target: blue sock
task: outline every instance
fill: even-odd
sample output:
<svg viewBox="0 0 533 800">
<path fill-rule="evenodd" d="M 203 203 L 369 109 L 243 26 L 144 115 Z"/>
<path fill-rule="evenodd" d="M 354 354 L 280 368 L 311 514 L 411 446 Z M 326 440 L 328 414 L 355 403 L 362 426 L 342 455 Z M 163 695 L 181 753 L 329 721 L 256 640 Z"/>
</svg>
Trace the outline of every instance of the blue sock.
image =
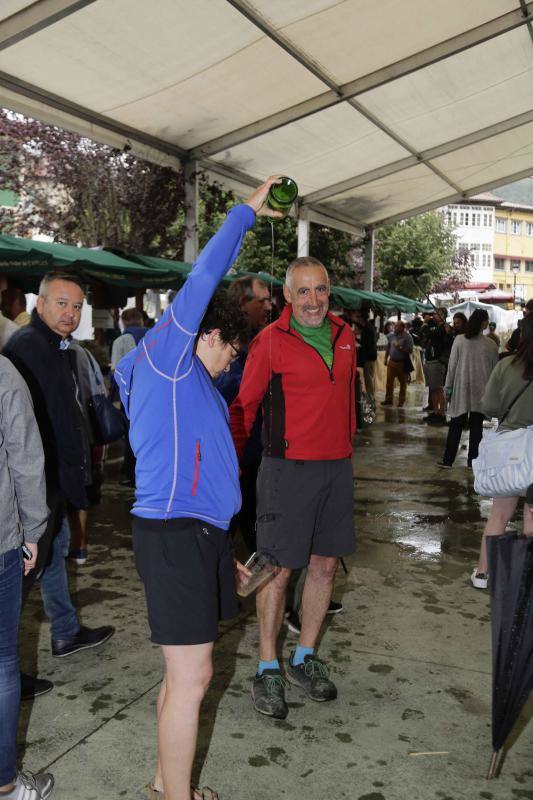
<svg viewBox="0 0 533 800">
<path fill-rule="evenodd" d="M 293 666 L 297 666 L 303 663 L 306 655 L 310 655 L 314 654 L 314 648 L 304 647 L 298 644 L 295 651 L 291 662 Z"/>
<path fill-rule="evenodd" d="M 279 660 L 275 659 L 270 661 L 260 661 L 258 669 L 258 675 L 262 675 L 263 671 L 267 669 L 275 669 L 279 670 Z"/>
</svg>

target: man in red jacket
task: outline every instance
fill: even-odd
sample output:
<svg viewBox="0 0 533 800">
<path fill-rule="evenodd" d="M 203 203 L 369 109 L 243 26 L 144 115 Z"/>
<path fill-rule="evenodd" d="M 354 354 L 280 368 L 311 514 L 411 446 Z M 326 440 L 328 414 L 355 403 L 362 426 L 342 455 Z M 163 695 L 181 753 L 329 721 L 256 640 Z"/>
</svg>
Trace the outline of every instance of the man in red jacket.
<svg viewBox="0 0 533 800">
<path fill-rule="evenodd" d="M 231 428 L 239 457 L 242 453 L 261 403 L 263 407 L 263 458 L 258 477 L 257 530 L 258 549 L 272 553 L 282 568 L 279 574 L 256 594 L 260 639 L 259 667 L 251 692 L 256 711 L 282 720 L 287 714 L 284 691 L 288 685 L 277 660 L 276 644 L 283 617 L 287 586 L 292 569 L 308 568 L 302 601 L 302 623 L 299 643 L 290 658 L 286 673 L 290 682 L 300 686 L 313 701 L 335 700 L 338 691 L 328 676 L 327 666 L 315 655 L 315 645 L 330 602 L 338 558 L 352 553 L 355 548 L 353 517 L 352 440 L 355 430 L 354 379 L 356 370 L 355 343 L 351 328 L 329 312 L 329 278 L 325 267 L 313 257 L 298 258 L 288 266 L 284 291 L 287 304 L 278 321 L 261 331 L 251 344 L 238 397 L 231 407 Z"/>
</svg>

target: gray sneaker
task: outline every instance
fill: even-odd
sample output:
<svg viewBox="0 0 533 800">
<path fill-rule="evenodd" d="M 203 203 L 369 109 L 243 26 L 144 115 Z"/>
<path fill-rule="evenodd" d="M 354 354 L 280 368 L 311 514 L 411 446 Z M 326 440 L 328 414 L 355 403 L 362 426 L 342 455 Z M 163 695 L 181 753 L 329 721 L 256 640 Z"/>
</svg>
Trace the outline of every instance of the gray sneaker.
<svg viewBox="0 0 533 800">
<path fill-rule="evenodd" d="M 303 663 L 295 666 L 291 663 L 294 656 L 294 651 L 291 655 L 287 669 L 287 674 L 290 682 L 304 690 L 310 699 L 319 702 L 334 700 L 337 696 L 337 689 L 333 682 L 329 679 L 329 670 L 325 663 L 314 655 L 306 655 Z"/>
<path fill-rule="evenodd" d="M 288 713 L 288 708 L 285 701 L 285 689 L 289 689 L 289 684 L 279 669 L 265 669 L 261 675 L 257 674 L 254 678 L 251 691 L 254 707 L 259 713 L 279 719 L 285 719 Z"/>
<path fill-rule="evenodd" d="M 54 784 L 54 779 L 52 775 L 48 773 L 43 773 L 19 772 L 17 776 L 13 790 L 6 794 L 2 794 L 2 800 L 47 800 L 51 795 Z"/>
</svg>

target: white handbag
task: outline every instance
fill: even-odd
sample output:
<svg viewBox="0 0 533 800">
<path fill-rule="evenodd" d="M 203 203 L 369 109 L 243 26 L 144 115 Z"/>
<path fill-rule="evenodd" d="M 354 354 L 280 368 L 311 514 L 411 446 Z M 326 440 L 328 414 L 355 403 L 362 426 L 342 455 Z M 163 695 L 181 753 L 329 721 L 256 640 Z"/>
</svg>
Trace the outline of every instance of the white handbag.
<svg viewBox="0 0 533 800">
<path fill-rule="evenodd" d="M 479 495 L 492 497 L 505 496 L 517 496 L 525 492 L 528 486 L 533 483 L 533 425 L 526 428 L 496 432 L 492 431 L 485 434 L 479 447 L 479 456 L 472 462 L 475 478 L 474 489 Z"/>
<path fill-rule="evenodd" d="M 475 478 L 474 489 L 479 495 L 491 497 L 517 496 L 525 492 L 528 486 L 533 483 L 533 425 L 527 427 L 513 430 L 492 431 L 485 434 L 479 446 L 478 458 L 474 459 L 472 463 Z M 530 381 L 513 401 L 500 421 L 500 425 L 508 414 L 514 404 L 532 382 Z"/>
</svg>

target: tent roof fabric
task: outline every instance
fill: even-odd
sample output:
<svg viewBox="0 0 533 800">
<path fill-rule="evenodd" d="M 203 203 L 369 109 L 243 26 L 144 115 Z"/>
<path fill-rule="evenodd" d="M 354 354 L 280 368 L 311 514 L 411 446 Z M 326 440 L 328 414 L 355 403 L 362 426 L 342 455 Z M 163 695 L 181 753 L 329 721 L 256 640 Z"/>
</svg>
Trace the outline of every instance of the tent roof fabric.
<svg viewBox="0 0 533 800">
<path fill-rule="evenodd" d="M 175 164 L 194 159 L 225 184 L 244 191 L 274 171 L 294 176 L 311 220 L 328 219 L 353 232 L 464 198 L 533 173 L 533 3 L 526 0 L 486 0 L 471 4 L 460 0 L 433 0 L 429 14 L 427 0 L 343 0 L 159 0 L 156 5 L 139 0 L 4 0 L 0 9 L 0 104 L 119 147 L 131 146 L 136 154 L 159 163 Z"/>
</svg>

